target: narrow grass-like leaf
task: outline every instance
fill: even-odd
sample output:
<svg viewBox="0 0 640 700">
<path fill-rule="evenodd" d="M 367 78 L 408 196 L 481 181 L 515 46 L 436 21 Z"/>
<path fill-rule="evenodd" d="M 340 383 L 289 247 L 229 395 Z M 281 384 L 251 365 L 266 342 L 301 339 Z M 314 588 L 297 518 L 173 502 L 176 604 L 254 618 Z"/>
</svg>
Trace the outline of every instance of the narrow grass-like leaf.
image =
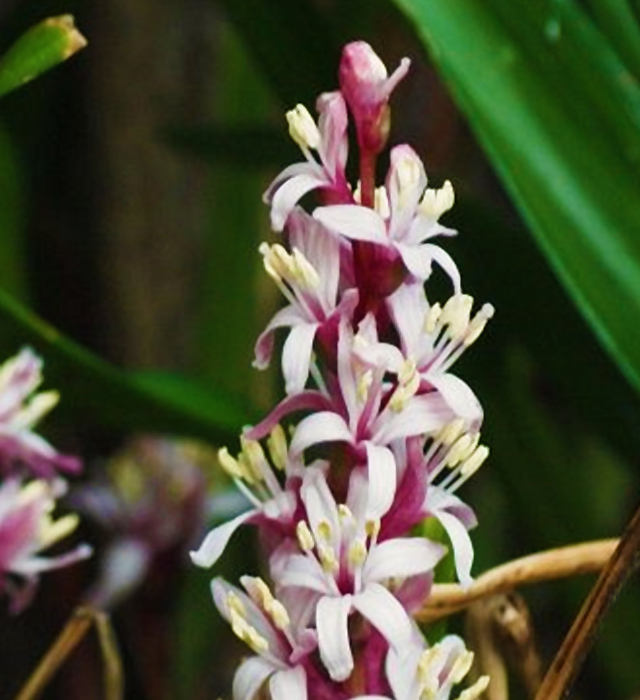
<svg viewBox="0 0 640 700">
<path fill-rule="evenodd" d="M 73 17 L 68 15 L 46 19 L 24 33 L 0 58 L 0 97 L 17 88 L 58 64 L 66 60 L 88 43 L 75 27 Z"/>
<path fill-rule="evenodd" d="M 29 344 L 44 357 L 47 384 L 63 391 L 63 399 L 59 411 L 89 422 L 132 430 L 164 432 L 176 435 L 188 435 L 211 441 L 233 441 L 240 426 L 249 421 L 247 412 L 228 396 L 206 391 L 183 378 L 161 378 L 157 375 L 128 373 L 117 369 L 71 340 L 19 304 L 4 292 L 0 291 L 0 324 L 3 330 L 0 340 L 0 349 L 5 356 L 15 353 L 22 345 Z"/>
<path fill-rule="evenodd" d="M 511 3 L 504 0 L 451 0 L 445 4 L 436 0 L 396 0 L 412 18 L 453 93 L 552 264 L 603 343 L 638 389 L 640 386 L 640 216 L 637 205 L 640 177 L 640 92 L 637 83 L 580 8 L 570 0 L 548 0 L 542 3 Z"/>
</svg>

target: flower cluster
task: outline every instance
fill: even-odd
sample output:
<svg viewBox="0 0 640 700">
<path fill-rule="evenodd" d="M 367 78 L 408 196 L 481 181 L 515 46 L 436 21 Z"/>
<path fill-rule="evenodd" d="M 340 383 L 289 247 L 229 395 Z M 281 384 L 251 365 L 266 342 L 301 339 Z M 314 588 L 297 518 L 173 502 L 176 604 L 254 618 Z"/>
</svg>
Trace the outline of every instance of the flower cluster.
<svg viewBox="0 0 640 700">
<path fill-rule="evenodd" d="M 257 340 L 254 362 L 259 369 L 270 365 L 276 331 L 286 330 L 281 360 L 286 396 L 261 423 L 245 430 L 236 457 L 223 448 L 219 461 L 251 503 L 251 509 L 212 530 L 191 557 L 198 566 L 213 566 L 236 529 L 243 523 L 258 525 L 274 586 L 245 575 L 241 589 L 215 578 L 212 588 L 216 606 L 254 653 L 237 670 L 233 690 L 235 700 L 251 700 L 266 691 L 273 700 L 290 698 L 318 700 L 391 698 L 395 700 L 446 699 L 470 668 L 472 655 L 457 636 L 449 636 L 429 647 L 411 616 L 429 595 L 436 566 L 448 549 L 442 543 L 414 535 L 414 527 L 429 518 L 437 519 L 446 533 L 460 583 L 470 584 L 473 549 L 468 532 L 475 524 L 474 512 L 457 496 L 458 488 L 481 466 L 489 451 L 478 439 L 483 410 L 471 389 L 449 370 L 458 358 L 478 337 L 494 309 L 488 304 L 473 312 L 473 299 L 462 292 L 460 276 L 454 261 L 433 239 L 456 233 L 438 222 L 455 201 L 451 183 L 428 189 L 424 165 L 410 145 L 394 146 L 384 185 L 375 186 L 376 159 L 387 143 L 390 121 L 389 96 L 410 66 L 406 58 L 391 76 L 369 45 L 359 41 L 345 46 L 339 72 L 340 89 L 318 97 L 318 123 L 301 104 L 287 114 L 291 136 L 300 147 L 305 159 L 286 168 L 265 192 L 274 231 L 282 234 L 282 242 L 260 245 L 265 268 L 287 300 Z M 442 304 L 430 300 L 424 290 L 435 263 L 450 280 L 453 295 Z M 354 188 L 346 178 L 349 115 L 357 134 L 360 180 Z M 458 697 L 469 700 L 481 694 L 489 681 L 484 676 Z"/>
<path fill-rule="evenodd" d="M 42 361 L 30 349 L 23 349 L 18 355 L 5 362 L 0 368 L 0 472 L 3 479 L 0 485 L 0 593 L 9 596 L 11 612 L 20 612 L 30 602 L 41 572 L 61 567 L 89 556 L 91 549 L 86 545 L 79 545 L 65 554 L 47 557 L 42 555 L 42 551 L 55 544 L 75 529 L 78 519 L 74 513 L 55 519 L 52 515 L 58 498 L 66 492 L 67 486 L 59 472 L 78 472 L 81 463 L 74 457 L 59 454 L 51 445 L 33 431 L 34 424 L 57 403 L 57 392 L 34 393 L 41 382 Z"/>
</svg>

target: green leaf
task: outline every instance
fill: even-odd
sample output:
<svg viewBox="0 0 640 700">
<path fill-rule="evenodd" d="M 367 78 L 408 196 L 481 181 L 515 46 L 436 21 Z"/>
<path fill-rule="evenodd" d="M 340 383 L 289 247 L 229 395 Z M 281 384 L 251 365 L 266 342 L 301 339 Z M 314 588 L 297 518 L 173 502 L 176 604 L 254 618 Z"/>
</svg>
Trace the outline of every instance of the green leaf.
<svg viewBox="0 0 640 700">
<path fill-rule="evenodd" d="M 247 49 L 253 56 L 256 65 L 273 86 L 276 94 L 285 106 L 291 107 L 300 102 L 312 107 L 318 94 L 335 86 L 337 82 L 336 71 L 340 48 L 323 13 L 309 0 L 241 0 L 220 0 L 227 16 L 234 25 Z"/>
<path fill-rule="evenodd" d="M 640 177 L 640 89 L 619 58 L 576 3 L 571 0 L 548 0 L 538 3 L 513 3 L 508 0 L 395 0 L 413 20 L 454 95 L 553 266 L 600 339 L 638 390 L 640 383 L 640 217 L 637 205 Z"/>
<path fill-rule="evenodd" d="M 0 349 L 7 357 L 26 344 L 31 345 L 45 359 L 45 374 L 47 385 L 59 388 L 63 392 L 59 411 L 82 421 L 109 425 L 119 428 L 170 433 L 174 435 L 187 435 L 214 442 L 236 441 L 238 428 L 249 421 L 249 413 L 227 395 L 207 392 L 183 378 L 147 373 L 138 374 L 121 371 L 60 334 L 57 330 L 19 304 L 4 292 L 0 290 L 0 325 L 3 330 L 0 340 Z"/>
<path fill-rule="evenodd" d="M 299 150 L 288 136 L 284 123 L 279 127 L 257 126 L 235 127 L 237 126 L 183 127 L 168 129 L 165 133 L 165 138 L 170 145 L 184 152 L 212 163 L 228 163 L 247 167 L 260 168 L 269 167 L 273 169 L 283 163 L 292 162 L 299 158 Z"/>
<path fill-rule="evenodd" d="M 73 17 L 68 15 L 46 19 L 30 29 L 17 40 L 0 59 L 0 97 L 17 88 L 58 64 L 66 60 L 87 44 L 86 40 L 75 27 Z"/>
</svg>

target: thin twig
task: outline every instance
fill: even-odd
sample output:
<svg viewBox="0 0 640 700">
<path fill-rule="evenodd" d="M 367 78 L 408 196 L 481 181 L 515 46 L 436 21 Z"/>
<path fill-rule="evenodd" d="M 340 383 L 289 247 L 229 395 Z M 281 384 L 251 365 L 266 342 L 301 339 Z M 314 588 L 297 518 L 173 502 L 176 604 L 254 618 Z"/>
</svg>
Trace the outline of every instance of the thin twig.
<svg viewBox="0 0 640 700">
<path fill-rule="evenodd" d="M 536 696 L 536 700 L 559 700 L 567 693 L 581 666 L 584 659 L 594 640 L 597 627 L 613 603 L 617 595 L 624 584 L 640 565 L 640 507 L 638 507 L 633 517 L 627 526 L 616 548 L 589 594 L 550 667 Z"/>
<path fill-rule="evenodd" d="M 108 615 L 103 612 L 95 612 L 95 623 L 104 666 L 105 688 L 105 700 L 122 700 L 124 693 L 124 683 L 122 665 L 121 659 L 115 635 Z"/>
<path fill-rule="evenodd" d="M 471 586 L 465 590 L 457 584 L 442 584 L 434 586 L 426 603 L 416 616 L 419 621 L 429 622 L 454 613 L 487 596 L 508 592 L 522 585 L 597 572 L 603 569 L 620 540 L 614 538 L 568 546 L 545 551 L 514 560 L 489 570 L 477 578 Z"/>
<path fill-rule="evenodd" d="M 50 680 L 91 627 L 94 614 L 92 610 L 85 608 L 78 608 L 74 612 L 37 668 L 27 681 L 17 696 L 15 700 L 34 700 L 44 689 Z"/>
</svg>

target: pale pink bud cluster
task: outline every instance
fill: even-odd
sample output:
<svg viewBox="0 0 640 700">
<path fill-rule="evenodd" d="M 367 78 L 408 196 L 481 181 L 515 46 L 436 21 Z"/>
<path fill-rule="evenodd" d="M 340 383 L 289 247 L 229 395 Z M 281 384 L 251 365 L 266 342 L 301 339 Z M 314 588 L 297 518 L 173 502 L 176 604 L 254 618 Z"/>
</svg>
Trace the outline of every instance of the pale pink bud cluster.
<svg viewBox="0 0 640 700">
<path fill-rule="evenodd" d="M 91 548 L 82 544 L 68 552 L 57 556 L 45 556 L 42 552 L 64 538 L 74 530 L 78 522 L 76 514 L 69 514 L 56 519 L 53 515 L 57 499 L 67 491 L 67 485 L 58 472 L 78 472 L 81 462 L 74 457 L 59 454 L 54 448 L 33 430 L 35 424 L 58 402 L 57 392 L 34 393 L 42 379 L 41 373 L 42 361 L 29 349 L 23 349 L 18 355 L 5 362 L 0 368 L 0 469 L 3 479 L 0 483 L 0 593 L 9 596 L 10 610 L 14 613 L 20 612 L 31 600 L 41 573 L 73 563 L 90 555 Z"/>
<path fill-rule="evenodd" d="M 457 358 L 477 339 L 494 310 L 488 303 L 475 311 L 472 298 L 463 293 L 459 272 L 451 257 L 431 239 L 456 233 L 438 222 L 455 201 L 451 184 L 429 189 L 423 162 L 408 144 L 393 147 L 385 183 L 375 183 L 376 158 L 388 139 L 390 92 L 408 71 L 408 58 L 391 75 L 369 45 L 358 41 L 345 47 L 340 68 L 340 90 L 322 95 L 317 102 L 318 123 L 301 104 L 288 114 L 289 130 L 306 159 L 283 170 L 265 193 L 274 230 L 283 233 L 282 242 L 260 246 L 265 268 L 287 301 L 258 339 L 254 364 L 261 369 L 270 365 L 276 331 L 286 330 L 281 362 L 286 395 L 262 422 L 244 431 L 237 455 L 221 450 L 219 460 L 252 505 L 245 513 L 211 530 L 192 558 L 197 565 L 212 567 L 241 523 L 258 525 L 273 584 L 244 576 L 242 591 L 216 578 L 212 585 L 218 609 L 255 654 L 240 666 L 234 681 L 233 700 L 252 700 L 265 690 L 272 700 L 299 699 L 322 700 L 447 698 L 470 669 L 472 655 L 459 637 L 449 636 L 429 648 L 411 616 L 428 597 L 436 566 L 450 547 L 460 583 L 470 584 L 473 549 L 468 532 L 476 523 L 473 511 L 456 495 L 461 485 L 481 466 L 489 450 L 480 444 L 481 406 L 471 389 L 450 371 Z M 352 184 L 346 179 L 348 116 L 357 134 L 361 181 Z M 452 283 L 452 296 L 438 304 L 424 290 L 436 263 Z M 413 527 L 432 517 L 446 533 L 446 544 L 411 535 Z M 471 700 L 482 693 L 488 681 L 484 677 L 459 697 Z M 300 200 L 313 192 L 312 206 L 301 208 Z"/>
</svg>

